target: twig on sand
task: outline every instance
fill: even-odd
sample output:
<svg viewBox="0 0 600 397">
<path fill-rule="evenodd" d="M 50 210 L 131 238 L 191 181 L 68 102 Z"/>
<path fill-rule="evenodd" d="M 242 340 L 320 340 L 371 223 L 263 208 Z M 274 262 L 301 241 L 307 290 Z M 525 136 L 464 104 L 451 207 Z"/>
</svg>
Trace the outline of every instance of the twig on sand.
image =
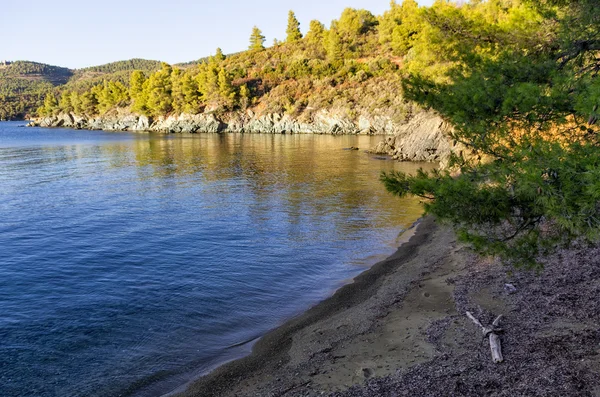
<svg viewBox="0 0 600 397">
<path fill-rule="evenodd" d="M 501 343 L 498 334 L 502 332 L 502 329 L 499 328 L 499 324 L 502 318 L 502 315 L 498 316 L 494 321 L 490 327 L 484 327 L 478 319 L 474 317 L 472 313 L 466 312 L 467 317 L 473 321 L 477 325 L 481 328 L 483 333 L 484 337 L 489 337 L 492 359 L 494 363 L 500 363 L 504 361 L 501 350 Z"/>
<path fill-rule="evenodd" d="M 311 382 L 312 381 L 308 381 L 300 384 L 295 384 L 280 392 L 279 392 L 278 396 L 280 397 L 284 395 L 293 390 L 309 385 Z"/>
</svg>

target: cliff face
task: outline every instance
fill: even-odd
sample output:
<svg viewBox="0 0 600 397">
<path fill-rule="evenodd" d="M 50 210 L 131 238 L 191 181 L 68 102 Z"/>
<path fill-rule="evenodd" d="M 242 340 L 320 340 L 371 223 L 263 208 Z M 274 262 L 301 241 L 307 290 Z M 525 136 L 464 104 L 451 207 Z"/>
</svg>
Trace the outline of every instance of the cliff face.
<svg viewBox="0 0 600 397">
<path fill-rule="evenodd" d="M 70 113 L 63 113 L 59 115 L 39 118 L 30 123 L 31 126 L 54 127 L 116 131 L 149 131 L 167 133 L 229 133 L 316 134 L 366 134 L 373 135 L 377 134 L 392 135 L 401 130 L 401 126 L 396 124 L 389 116 L 360 116 L 356 119 L 351 119 L 342 112 L 330 111 L 323 110 L 318 112 L 308 121 L 301 121 L 288 115 L 275 113 L 258 115 L 250 110 L 246 112 L 231 112 L 218 115 L 210 112 L 196 115 L 187 114 L 173 115 L 153 119 L 146 117 L 124 112 L 114 112 L 106 115 L 94 117 L 87 117 Z"/>
<path fill-rule="evenodd" d="M 96 117 L 88 117 L 65 113 L 55 116 L 41 118 L 31 122 L 29 126 L 52 127 L 115 131 L 147 131 L 165 133 L 251 133 L 284 134 L 332 134 L 336 135 L 349 134 L 388 135 L 385 139 L 372 149 L 372 153 L 388 155 L 397 160 L 406 161 L 445 162 L 453 152 L 458 154 L 465 149 L 458 145 L 453 145 L 448 137 L 451 127 L 433 112 L 420 111 L 401 124 L 386 116 L 368 116 L 362 115 L 354 119 L 349 118 L 344 112 L 322 110 L 318 112 L 308 121 L 301 121 L 288 115 L 274 114 L 257 115 L 251 111 L 226 113 L 219 115 L 213 113 L 172 115 L 153 119 L 125 112 L 118 112 Z"/>
<path fill-rule="evenodd" d="M 448 137 L 453 128 L 438 115 L 432 112 L 422 112 L 411 118 L 408 122 L 397 129 L 394 135 L 386 138 L 370 151 L 373 153 L 389 155 L 396 160 L 402 161 L 425 162 L 439 162 L 443 165 L 447 163 L 452 153 L 461 156 L 468 156 L 467 148 L 461 144 L 455 143 Z"/>
</svg>

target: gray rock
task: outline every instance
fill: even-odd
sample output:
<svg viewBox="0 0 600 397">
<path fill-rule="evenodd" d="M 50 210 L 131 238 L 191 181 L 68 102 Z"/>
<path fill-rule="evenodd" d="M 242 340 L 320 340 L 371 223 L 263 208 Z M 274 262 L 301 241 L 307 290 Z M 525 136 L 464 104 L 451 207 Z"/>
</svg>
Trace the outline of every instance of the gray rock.
<svg viewBox="0 0 600 397">
<path fill-rule="evenodd" d="M 348 109 L 337 110 L 320 110 L 301 121 L 287 114 L 258 114 L 253 110 L 225 113 L 219 116 L 210 111 L 198 115 L 182 114 L 159 117 L 155 119 L 129 113 L 125 110 L 117 110 L 105 115 L 93 117 L 71 114 L 61 114 L 57 116 L 45 117 L 32 121 L 32 126 L 121 131 L 150 131 L 166 133 L 220 133 L 224 132 L 245 133 L 290 134 L 385 134 L 390 135 L 369 151 L 375 154 L 388 156 L 401 161 L 438 161 L 442 163 L 447 162 L 451 154 L 466 152 L 464 146 L 452 144 L 448 136 L 452 128 L 433 112 L 418 111 L 405 122 L 400 123 L 382 113 L 371 115 L 362 112 L 355 120 L 348 116 Z"/>
<path fill-rule="evenodd" d="M 448 135 L 452 131 L 451 126 L 447 123 L 438 115 L 432 112 L 425 112 L 423 111 L 413 116 L 407 123 L 396 128 L 394 136 L 389 137 L 382 141 L 374 148 L 370 150 L 371 153 L 378 154 L 387 154 L 400 161 L 428 162 L 440 162 L 442 166 L 446 166 L 451 154 L 455 153 L 460 155 L 467 152 L 466 148 L 462 145 L 452 143 Z"/>
</svg>

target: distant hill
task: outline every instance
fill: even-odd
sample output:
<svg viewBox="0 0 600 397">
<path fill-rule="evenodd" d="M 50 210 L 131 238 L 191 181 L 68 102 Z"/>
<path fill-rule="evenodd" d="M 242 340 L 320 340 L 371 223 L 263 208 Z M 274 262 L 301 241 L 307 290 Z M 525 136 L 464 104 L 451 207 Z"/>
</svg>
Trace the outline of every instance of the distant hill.
<svg viewBox="0 0 600 397">
<path fill-rule="evenodd" d="M 8 119 L 21 118 L 34 111 L 42 104 L 44 95 L 48 92 L 52 91 L 54 87 L 67 83 L 73 75 L 73 71 L 67 68 L 49 65 L 35 62 L 23 61 L 16 61 L 14 62 L 6 62 L 0 63 L 0 119 Z"/>
<path fill-rule="evenodd" d="M 21 119 L 35 112 L 37 108 L 43 104 L 43 98 L 50 92 L 56 92 L 63 88 L 74 91 L 84 91 L 104 80 L 117 81 L 128 83 L 131 72 L 135 70 L 140 70 L 149 74 L 161 68 L 161 61 L 138 59 L 132 59 L 107 64 L 74 70 L 67 68 L 29 61 L 0 62 L 0 120 Z"/>
<path fill-rule="evenodd" d="M 58 85 L 66 83 L 73 74 L 73 71 L 67 68 L 49 65 L 41 63 L 26 61 L 16 61 L 4 65 L 0 64 L 0 78 L 5 79 L 17 78 L 18 79 L 25 79 L 31 81 L 47 81 L 54 85 Z"/>
<path fill-rule="evenodd" d="M 113 62 L 98 66 L 89 67 L 76 70 L 76 73 L 85 73 L 89 72 L 104 73 L 113 73 L 123 71 L 131 71 L 135 70 L 150 71 L 154 71 L 160 69 L 162 61 L 150 60 L 135 58 L 129 60 Z"/>
<path fill-rule="evenodd" d="M 68 90 L 81 92 L 89 89 L 93 86 L 101 83 L 105 80 L 110 81 L 116 81 L 127 84 L 132 71 L 137 70 L 143 71 L 147 74 L 160 70 L 162 62 L 154 60 L 148 60 L 135 58 L 130 60 L 120 61 L 109 63 L 102 65 L 84 68 L 75 70 L 73 75 L 64 88 Z"/>
<path fill-rule="evenodd" d="M 189 67 L 196 66 L 203 63 L 207 63 L 209 61 L 210 57 L 205 57 L 192 61 L 179 63 L 174 66 L 176 66 L 184 68 Z"/>
</svg>

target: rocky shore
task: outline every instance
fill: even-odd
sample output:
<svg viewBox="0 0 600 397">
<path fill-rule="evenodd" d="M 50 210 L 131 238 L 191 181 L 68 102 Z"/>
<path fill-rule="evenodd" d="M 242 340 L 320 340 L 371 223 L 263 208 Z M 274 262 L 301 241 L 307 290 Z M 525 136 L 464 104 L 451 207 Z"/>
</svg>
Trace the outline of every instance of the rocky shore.
<svg viewBox="0 0 600 397">
<path fill-rule="evenodd" d="M 600 248 L 578 247 L 561 251 L 545 262 L 546 269 L 540 274 L 528 271 L 511 271 L 496 262 L 480 258 L 458 243 L 452 231 L 429 217 L 423 220 L 412 237 L 391 257 L 375 266 L 338 291 L 330 298 L 263 337 L 255 346 L 251 355 L 222 367 L 173 394 L 184 397 L 207 396 L 269 396 L 394 397 L 451 396 L 600 396 L 600 299 Z M 480 329 L 464 315 L 469 310 L 486 325 L 499 314 L 504 314 L 502 340 L 505 363 L 492 363 L 488 342 L 482 338 Z"/>
<path fill-rule="evenodd" d="M 251 133 L 274 134 L 329 134 L 338 135 L 351 134 L 388 135 L 381 143 L 371 150 L 372 153 L 387 155 L 396 160 L 422 162 L 444 162 L 454 153 L 461 154 L 464 150 L 463 146 L 454 144 L 448 137 L 451 127 L 434 112 L 420 111 L 400 123 L 387 116 L 370 116 L 362 115 L 354 119 L 347 116 L 345 112 L 323 111 L 316 112 L 310 121 L 301 121 L 285 114 L 273 114 L 259 115 L 252 111 L 217 114 L 211 112 L 196 115 L 184 114 L 153 118 L 129 113 L 124 110 L 119 110 L 102 116 L 90 117 L 67 113 L 33 120 L 28 126 L 35 127 L 58 127 L 80 129 L 115 131 L 146 131 L 162 133 Z"/>
</svg>

